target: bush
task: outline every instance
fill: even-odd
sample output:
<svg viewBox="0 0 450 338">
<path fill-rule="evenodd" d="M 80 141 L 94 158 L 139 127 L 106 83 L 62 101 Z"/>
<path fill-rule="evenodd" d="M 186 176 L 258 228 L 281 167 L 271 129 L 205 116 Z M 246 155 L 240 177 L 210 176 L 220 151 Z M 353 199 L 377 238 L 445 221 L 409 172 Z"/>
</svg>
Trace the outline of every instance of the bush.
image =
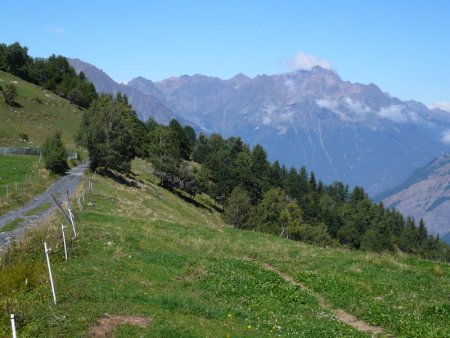
<svg viewBox="0 0 450 338">
<path fill-rule="evenodd" d="M 296 239 L 307 243 L 320 245 L 321 246 L 326 246 L 331 244 L 332 240 L 330 236 L 324 223 L 321 222 L 316 225 L 303 224 L 299 227 L 294 230 L 296 231 L 291 231 L 292 236 Z"/>
<path fill-rule="evenodd" d="M 9 105 L 13 105 L 14 103 L 14 101 L 17 95 L 17 89 L 15 85 L 11 84 L 6 84 L 4 88 L 2 88 L 2 92 L 6 103 Z"/>
<path fill-rule="evenodd" d="M 43 155 L 46 168 L 53 173 L 58 174 L 64 174 L 68 170 L 68 166 L 66 158 L 66 150 L 63 144 L 60 133 L 56 131 L 56 133 L 48 137 L 45 141 L 43 148 Z"/>
<path fill-rule="evenodd" d="M 19 135 L 18 135 L 20 140 L 23 142 L 28 142 L 29 140 L 29 138 L 27 134 L 25 133 L 19 133 Z"/>
</svg>

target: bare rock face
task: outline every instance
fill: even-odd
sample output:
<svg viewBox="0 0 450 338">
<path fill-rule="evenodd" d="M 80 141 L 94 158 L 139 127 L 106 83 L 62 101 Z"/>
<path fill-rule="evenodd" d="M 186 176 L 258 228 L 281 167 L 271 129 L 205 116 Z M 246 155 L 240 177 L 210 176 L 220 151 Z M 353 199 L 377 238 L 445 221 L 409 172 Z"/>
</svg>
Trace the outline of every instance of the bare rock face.
<svg viewBox="0 0 450 338">
<path fill-rule="evenodd" d="M 403 183 L 397 187 L 378 196 L 383 202 L 385 206 L 394 208 L 406 215 L 413 217 L 417 220 L 423 218 L 429 231 L 434 234 L 438 234 L 442 236 L 450 232 L 450 155 L 445 155 L 439 157 L 423 167 L 417 170 Z"/>
<path fill-rule="evenodd" d="M 259 75 L 253 78 L 240 74 L 228 80 L 201 75 L 173 77 L 157 82 L 139 77 L 126 84 L 117 84 L 95 67 L 78 60 L 69 60 L 77 71 L 83 70 L 99 91 L 115 93 L 119 91 L 127 94 L 139 117 L 144 120 L 152 117 L 164 125 L 173 117 L 208 133 L 221 133 L 224 137 L 239 136 L 251 145 L 260 144 L 266 148 L 272 161 L 278 160 L 287 166 L 305 166 L 328 184 L 339 179 L 351 185 L 362 185 L 372 196 L 404 181 L 413 168 L 421 167 L 434 158 L 450 151 L 450 146 L 440 140 L 450 126 L 450 114 L 440 110 L 431 110 L 419 102 L 400 100 L 385 93 L 373 84 L 366 85 L 344 81 L 334 72 L 317 66 L 309 71 L 302 70 L 276 75 Z"/>
</svg>

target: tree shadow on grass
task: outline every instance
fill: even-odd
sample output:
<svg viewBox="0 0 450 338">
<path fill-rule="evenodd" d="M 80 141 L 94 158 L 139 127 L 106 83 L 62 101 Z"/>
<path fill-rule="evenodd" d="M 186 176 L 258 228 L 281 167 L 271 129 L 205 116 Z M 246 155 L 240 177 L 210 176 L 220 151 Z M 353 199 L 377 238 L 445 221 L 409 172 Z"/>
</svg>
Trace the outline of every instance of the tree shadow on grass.
<svg viewBox="0 0 450 338">
<path fill-rule="evenodd" d="M 197 201 L 194 196 L 190 197 L 185 194 L 184 192 L 177 189 L 167 189 L 170 191 L 180 198 L 184 201 L 198 208 L 201 208 L 207 210 L 211 213 L 213 208 L 216 212 L 221 213 L 223 210 L 218 207 L 214 205 L 208 206 Z"/>
<path fill-rule="evenodd" d="M 24 107 L 19 103 L 14 101 L 13 102 L 7 103 L 10 107 L 16 108 L 19 109 Z"/>
<path fill-rule="evenodd" d="M 107 169 L 96 170 L 98 174 L 111 179 L 120 184 L 125 186 L 139 188 L 139 187 L 136 181 L 132 178 L 127 178 L 127 175 Z"/>
</svg>

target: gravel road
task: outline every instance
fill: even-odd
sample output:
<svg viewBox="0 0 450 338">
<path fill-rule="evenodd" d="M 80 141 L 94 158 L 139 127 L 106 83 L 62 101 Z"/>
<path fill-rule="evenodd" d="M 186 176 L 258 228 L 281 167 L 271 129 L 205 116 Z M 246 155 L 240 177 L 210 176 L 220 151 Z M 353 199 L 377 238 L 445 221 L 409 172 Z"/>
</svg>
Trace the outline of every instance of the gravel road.
<svg viewBox="0 0 450 338">
<path fill-rule="evenodd" d="M 0 216 L 0 229 L 7 224 L 16 219 L 23 217 L 24 221 L 20 223 L 20 226 L 14 230 L 0 233 L 0 253 L 3 252 L 8 244 L 23 233 L 31 226 L 36 224 L 57 208 L 51 196 L 52 193 L 60 201 L 64 199 L 68 190 L 70 196 L 72 195 L 85 171 L 87 170 L 88 164 L 86 163 L 73 168 L 64 176 L 54 183 L 43 193 L 37 196 L 25 205 L 6 214 Z M 35 215 L 27 216 L 26 213 L 46 203 L 52 206 Z"/>
</svg>

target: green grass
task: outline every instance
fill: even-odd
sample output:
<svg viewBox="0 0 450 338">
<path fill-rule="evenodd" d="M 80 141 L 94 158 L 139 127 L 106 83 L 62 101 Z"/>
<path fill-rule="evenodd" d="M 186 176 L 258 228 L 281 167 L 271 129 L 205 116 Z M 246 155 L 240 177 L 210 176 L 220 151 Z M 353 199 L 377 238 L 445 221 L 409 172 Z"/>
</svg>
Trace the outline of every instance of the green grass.
<svg viewBox="0 0 450 338">
<path fill-rule="evenodd" d="M 5 213 L 24 204 L 32 198 L 45 190 L 57 178 L 51 175 L 45 170 L 42 162 L 40 164 L 38 156 L 26 155 L 12 155 L 10 156 L 0 155 L 0 215 Z"/>
<path fill-rule="evenodd" d="M 450 265 L 421 260 L 413 257 L 369 254 L 344 250 L 320 248 L 259 233 L 225 227 L 208 197 L 199 198 L 203 207 L 197 207 L 154 185 L 155 177 L 145 173 L 144 162 L 136 162 L 135 167 L 141 181 L 140 187 L 127 187 L 98 176 L 93 176 L 94 194 L 86 196 L 84 211 L 76 214 L 79 237 L 69 244 L 69 261 L 63 262 L 58 229 L 61 219 L 52 220 L 50 228 L 29 236 L 29 241 L 4 256 L 0 276 L 0 307 L 15 312 L 19 331 L 22 336 L 44 337 L 87 336 L 89 327 L 105 314 L 149 317 L 152 321 L 146 329 L 128 325 L 120 326 L 115 332 L 118 337 L 136 336 L 153 337 L 287 337 L 370 337 L 336 320 L 329 309 L 322 307 L 313 293 L 296 288 L 274 273 L 262 268 L 262 263 L 268 263 L 322 295 L 333 308 L 342 308 L 371 324 L 381 326 L 387 333 L 400 337 L 450 337 L 449 321 Z M 58 305 L 53 307 L 41 248 L 44 240 L 50 242 Z M 9 334 L 9 322 L 6 314 L 0 318 L 0 336 Z"/>
<path fill-rule="evenodd" d="M 51 203 L 47 202 L 46 202 L 35 208 L 30 210 L 23 215 L 28 216 L 37 215 L 44 211 L 48 210 L 52 205 Z"/>
<path fill-rule="evenodd" d="M 6 224 L 2 227 L 0 229 L 0 233 L 14 230 L 20 226 L 20 223 L 24 221 L 24 219 L 22 218 L 18 218 Z"/>
<path fill-rule="evenodd" d="M 12 83 L 16 85 L 18 94 L 15 100 L 17 104 L 16 106 L 10 106 L 5 103 L 2 95 L 0 95 L 0 118 L 1 122 L 0 135 L 0 146 L 41 146 L 47 136 L 57 130 L 61 131 L 63 140 L 67 148 L 71 149 L 75 149 L 73 136 L 77 129 L 81 120 L 82 111 L 68 101 L 59 97 L 52 93 L 5 72 L 0 71 L 0 85 L 4 86 L 5 83 Z M 24 133 L 28 135 L 30 142 L 22 142 L 19 138 L 19 133 Z"/>
</svg>

